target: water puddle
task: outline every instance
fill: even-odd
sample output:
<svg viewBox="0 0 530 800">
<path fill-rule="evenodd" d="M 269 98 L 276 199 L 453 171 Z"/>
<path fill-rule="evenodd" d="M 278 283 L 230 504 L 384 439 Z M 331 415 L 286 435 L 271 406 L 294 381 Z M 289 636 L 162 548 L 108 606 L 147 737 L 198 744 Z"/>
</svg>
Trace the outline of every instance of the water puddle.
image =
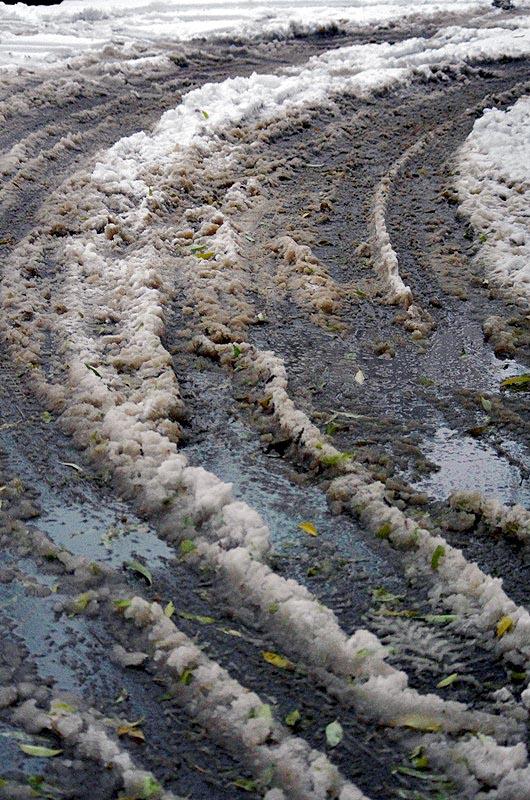
<svg viewBox="0 0 530 800">
<path fill-rule="evenodd" d="M 236 498 L 243 500 L 259 512 L 269 527 L 273 546 L 277 550 L 289 550 L 293 555 L 307 544 L 308 536 L 299 529 L 299 524 L 304 521 L 311 521 L 318 530 L 319 542 L 328 542 L 339 548 L 342 555 L 363 563 L 364 568 L 371 572 L 388 571 L 382 559 L 367 546 L 354 522 L 342 516 L 334 518 L 330 513 L 324 493 L 316 487 L 297 484 L 290 480 L 281 461 L 265 454 L 256 442 L 254 434 L 249 432 L 239 421 L 232 420 L 224 426 L 223 436 L 209 435 L 207 440 L 188 447 L 183 451 L 192 464 L 200 465 L 216 474 L 222 480 L 233 484 L 233 493 Z"/>
<path fill-rule="evenodd" d="M 426 493 L 438 500 L 444 500 L 454 491 L 478 491 L 489 497 L 495 497 L 509 505 L 518 503 L 530 508 L 530 482 L 522 478 L 520 471 L 517 467 L 498 455 L 492 447 L 469 436 L 464 436 L 449 427 L 440 427 L 436 432 L 434 438 L 424 449 L 425 456 L 438 466 L 439 470 L 414 485 L 417 489 Z"/>
<path fill-rule="evenodd" d="M 173 551 L 159 538 L 150 526 L 134 515 L 126 504 L 106 494 L 102 497 L 91 483 L 89 471 L 69 474 L 71 467 L 54 465 L 55 484 L 51 484 L 17 444 L 14 434 L 6 432 L 2 437 L 7 466 L 11 474 L 20 478 L 25 484 L 38 492 L 38 504 L 41 514 L 32 524 L 51 539 L 57 546 L 61 546 L 76 555 L 103 562 L 115 568 L 120 568 L 124 562 L 133 558 L 147 561 L 153 571 L 164 566 L 166 561 L 174 556 Z M 66 477 L 62 478 L 62 470 L 66 470 Z M 60 493 L 55 483 L 61 487 Z"/>
</svg>

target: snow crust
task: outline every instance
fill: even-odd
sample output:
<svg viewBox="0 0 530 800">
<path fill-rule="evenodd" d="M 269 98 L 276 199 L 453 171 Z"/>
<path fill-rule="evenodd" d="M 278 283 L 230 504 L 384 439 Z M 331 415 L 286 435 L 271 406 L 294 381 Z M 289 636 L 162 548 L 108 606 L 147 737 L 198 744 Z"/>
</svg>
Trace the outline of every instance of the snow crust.
<svg viewBox="0 0 530 800">
<path fill-rule="evenodd" d="M 528 210 L 530 206 L 530 97 L 523 97 L 505 112 L 495 108 L 487 109 L 481 118 L 476 121 L 472 131 L 460 152 L 458 187 L 461 213 L 467 217 L 479 235 L 482 243 L 478 257 L 485 263 L 485 277 L 525 307 L 530 307 L 530 218 Z"/>
</svg>

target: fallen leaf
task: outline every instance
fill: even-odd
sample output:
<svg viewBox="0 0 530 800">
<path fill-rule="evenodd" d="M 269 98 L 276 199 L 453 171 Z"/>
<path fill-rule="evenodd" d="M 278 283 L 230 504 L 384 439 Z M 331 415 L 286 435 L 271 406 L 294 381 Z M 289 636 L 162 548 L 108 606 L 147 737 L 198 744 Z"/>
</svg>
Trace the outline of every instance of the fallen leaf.
<svg viewBox="0 0 530 800">
<path fill-rule="evenodd" d="M 392 603 L 401 602 L 405 597 L 405 595 L 397 595 L 390 592 L 383 587 L 377 587 L 372 590 L 372 598 L 377 601 L 383 603 Z"/>
<path fill-rule="evenodd" d="M 197 548 L 196 544 L 190 539 L 183 539 L 180 543 L 179 548 L 181 555 L 187 555 L 196 550 Z"/>
<path fill-rule="evenodd" d="M 530 374 L 523 374 L 521 375 L 513 376 L 505 379 L 501 382 L 500 387 L 508 389 L 514 391 L 530 391 Z"/>
<path fill-rule="evenodd" d="M 19 744 L 19 749 L 26 754 L 33 757 L 40 757 L 45 758 L 57 756 L 64 751 L 61 749 L 53 749 L 41 746 L 32 745 L 26 744 Z"/>
<path fill-rule="evenodd" d="M 145 578 L 149 585 L 152 585 L 153 581 L 151 572 L 147 567 L 140 562 L 136 560 L 131 561 L 126 563 L 127 568 L 131 571 L 139 574 Z"/>
<path fill-rule="evenodd" d="M 100 372 L 93 366 L 87 363 L 85 363 L 85 367 L 90 371 L 96 375 L 97 377 L 102 378 L 102 376 Z"/>
<path fill-rule="evenodd" d="M 243 778 L 239 778 L 234 781 L 233 785 L 248 792 L 252 792 L 256 790 L 257 786 L 256 782 L 250 779 Z"/>
<path fill-rule="evenodd" d="M 261 655 L 266 662 L 270 664 L 279 668 L 291 671 L 295 670 L 295 665 L 290 660 L 285 657 L 273 652 L 269 651 L 262 651 Z"/>
<path fill-rule="evenodd" d="M 128 608 L 131 604 L 131 600 L 127 599 L 119 599 L 117 600 L 113 600 L 113 604 L 117 610 L 120 610 Z"/>
<path fill-rule="evenodd" d="M 424 620 L 429 623 L 438 624 L 444 624 L 452 622 L 459 618 L 458 616 L 453 614 L 442 614 L 438 615 L 425 615 Z"/>
<path fill-rule="evenodd" d="M 491 400 L 481 397 L 480 399 L 482 407 L 487 413 L 491 412 L 492 407 L 492 403 Z"/>
<path fill-rule="evenodd" d="M 404 766 L 398 766 L 392 771 L 399 773 L 412 777 L 427 781 L 439 782 L 443 782 L 447 780 L 447 776 L 439 774 L 428 773 L 415 769 Z"/>
<path fill-rule="evenodd" d="M 441 724 L 438 721 L 420 714 L 411 714 L 396 719 L 390 723 L 392 725 L 396 727 L 407 727 L 416 730 L 427 732 L 439 732 L 442 728 Z"/>
<path fill-rule="evenodd" d="M 459 680 L 458 673 L 453 673 L 448 676 L 437 683 L 436 688 L 444 688 L 449 686 Z"/>
<path fill-rule="evenodd" d="M 441 560 L 445 555 L 445 549 L 442 545 L 438 545 L 434 550 L 432 555 L 431 562 L 431 567 L 435 572 L 438 568 Z"/>
<path fill-rule="evenodd" d="M 65 466 L 67 466 L 81 473 L 83 472 L 83 470 L 78 464 L 71 462 L 61 462 L 63 461 L 59 462 L 59 463 Z"/>
<path fill-rule="evenodd" d="M 214 618 L 209 616 L 192 614 L 184 611 L 179 611 L 178 615 L 184 619 L 198 622 L 202 624 L 211 624 L 215 622 Z"/>
<path fill-rule="evenodd" d="M 165 607 L 164 610 L 164 615 L 170 619 L 173 615 L 175 611 L 175 607 L 172 601 L 169 601 Z"/>
<path fill-rule="evenodd" d="M 74 599 L 72 607 L 72 613 L 76 614 L 80 613 L 86 609 L 90 602 L 91 598 L 90 594 L 88 592 L 79 595 Z"/>
<path fill-rule="evenodd" d="M 162 791 L 162 787 L 154 777 L 149 775 L 144 778 L 141 787 L 140 792 L 137 796 L 139 800 L 151 800 L 155 795 L 159 795 Z"/>
<path fill-rule="evenodd" d="M 309 535 L 314 537 L 318 536 L 318 532 L 315 526 L 310 522 L 304 521 L 306 522 L 301 522 L 298 526 L 301 530 Z"/>
<path fill-rule="evenodd" d="M 284 719 L 286 725 L 290 727 L 295 727 L 301 718 L 300 712 L 296 709 L 287 714 Z"/>
<path fill-rule="evenodd" d="M 231 629 L 222 627 L 216 629 L 228 635 L 240 638 L 244 638 L 242 633 L 235 629 Z"/>
<path fill-rule="evenodd" d="M 365 381 L 365 376 L 362 370 L 360 368 L 355 375 L 355 381 L 360 385 L 362 385 Z"/>
<path fill-rule="evenodd" d="M 134 722 L 128 722 L 118 726 L 116 730 L 118 737 L 126 736 L 134 740 L 144 742 L 145 740 L 145 736 L 143 732 L 139 726 L 142 721 L 141 719 Z"/>
<path fill-rule="evenodd" d="M 342 740 L 344 735 L 342 726 L 338 720 L 337 720 L 327 725 L 325 730 L 327 745 L 332 748 L 337 746 Z"/>
<path fill-rule="evenodd" d="M 254 710 L 253 708 L 253 713 L 251 714 L 252 718 L 260 718 L 265 719 L 271 722 L 273 718 L 271 708 L 269 704 L 263 704 Z"/>
<path fill-rule="evenodd" d="M 514 624 L 513 619 L 509 616 L 503 616 L 497 624 L 496 629 L 496 634 L 498 638 L 501 638 L 508 632 L 513 628 Z"/>
<path fill-rule="evenodd" d="M 75 713 L 77 709 L 72 705 L 68 703 L 63 701 L 53 700 L 51 704 L 51 713 L 53 714 L 57 712 L 63 712 L 69 714 Z"/>
<path fill-rule="evenodd" d="M 114 699 L 114 704 L 119 704 L 125 701 L 129 696 L 128 692 L 124 687 L 117 696 L 115 700 Z"/>
<path fill-rule="evenodd" d="M 179 677 L 179 682 L 183 685 L 188 685 L 192 682 L 193 678 L 193 671 L 190 669 L 185 669 L 181 674 Z"/>
</svg>

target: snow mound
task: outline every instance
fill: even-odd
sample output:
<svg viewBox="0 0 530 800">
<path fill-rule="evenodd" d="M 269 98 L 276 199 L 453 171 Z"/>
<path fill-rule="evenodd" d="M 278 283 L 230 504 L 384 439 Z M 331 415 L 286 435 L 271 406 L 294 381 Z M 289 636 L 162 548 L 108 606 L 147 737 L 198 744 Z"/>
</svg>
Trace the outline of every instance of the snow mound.
<svg viewBox="0 0 530 800">
<path fill-rule="evenodd" d="M 530 299 L 530 217 L 528 211 L 530 204 L 530 97 L 523 97 L 505 112 L 494 108 L 488 109 L 476 123 L 460 152 L 458 187 L 461 213 L 467 217 L 477 232 L 482 245 L 479 254 L 485 265 L 486 277 L 522 305 L 528 306 Z"/>
</svg>

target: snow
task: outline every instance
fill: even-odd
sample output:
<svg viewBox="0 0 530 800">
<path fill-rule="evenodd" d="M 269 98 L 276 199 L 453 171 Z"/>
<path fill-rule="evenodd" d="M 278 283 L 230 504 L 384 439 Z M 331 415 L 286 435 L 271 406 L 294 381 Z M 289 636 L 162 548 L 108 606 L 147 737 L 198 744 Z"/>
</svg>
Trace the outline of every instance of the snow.
<svg viewBox="0 0 530 800">
<path fill-rule="evenodd" d="M 478 257 L 484 264 L 486 278 L 515 300 L 528 307 L 530 302 L 530 219 L 528 211 L 530 204 L 530 97 L 523 97 L 505 112 L 491 107 L 476 122 L 471 133 L 460 151 L 458 187 L 461 213 L 468 218 L 478 234 L 482 243 Z"/>
<path fill-rule="evenodd" d="M 392 44 L 385 43 L 343 47 L 312 58 L 303 67 L 293 67 L 278 74 L 254 74 L 247 78 L 239 77 L 228 79 L 220 83 L 208 83 L 184 96 L 180 105 L 162 116 L 152 135 L 141 132 L 120 140 L 99 163 L 93 173 L 93 180 L 108 192 L 120 192 L 142 203 L 133 213 L 136 217 L 143 207 L 150 187 L 140 179 L 140 172 L 156 164 L 177 163 L 178 154 L 184 157 L 186 149 L 193 145 L 211 152 L 216 146 L 216 136 L 223 127 L 261 120 L 272 121 L 301 108 L 330 102 L 333 96 L 345 92 L 363 96 L 411 81 L 415 75 L 430 77 L 433 65 L 462 65 L 485 59 L 522 56 L 530 54 L 530 19 L 515 31 L 508 27 L 476 28 L 453 27 L 442 29 L 430 39 L 415 38 Z"/>
<path fill-rule="evenodd" d="M 57 6 L 26 6 L 23 2 L 12 5 L 0 3 L 0 66 L 41 66 L 88 49 L 98 49 L 110 42 L 151 44 L 162 41 L 188 40 L 199 37 L 227 37 L 242 39 L 258 36 L 288 36 L 294 33 L 309 32 L 335 25 L 342 29 L 390 24 L 405 20 L 417 22 L 442 15 L 459 15 L 492 10 L 490 0 L 394 0 L 390 3 L 379 0 L 353 0 L 330 0 L 321 4 L 275 0 L 266 4 L 255 0 L 214 0 L 198 3 L 193 0 L 164 0 L 157 2 L 114 0 L 65 0 Z"/>
</svg>

